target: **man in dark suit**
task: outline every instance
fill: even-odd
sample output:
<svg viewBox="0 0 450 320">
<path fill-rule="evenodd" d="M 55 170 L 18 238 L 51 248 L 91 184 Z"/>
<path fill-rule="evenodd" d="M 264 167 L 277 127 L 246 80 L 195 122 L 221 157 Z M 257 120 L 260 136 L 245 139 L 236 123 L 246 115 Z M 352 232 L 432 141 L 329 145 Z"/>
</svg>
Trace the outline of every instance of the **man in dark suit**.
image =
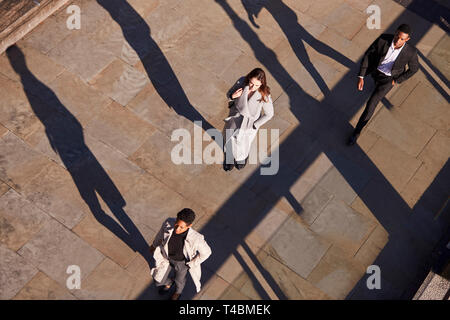
<svg viewBox="0 0 450 320">
<path fill-rule="evenodd" d="M 401 24 L 394 35 L 384 34 L 379 37 L 375 41 L 366 52 L 363 58 L 360 69 L 357 87 L 361 92 L 363 89 L 365 76 L 371 74 L 375 82 L 375 89 L 368 101 L 365 109 L 348 141 L 348 145 L 354 145 L 362 130 L 373 114 L 377 105 L 381 100 L 395 85 L 403 82 L 409 78 L 418 71 L 419 67 L 418 57 L 416 48 L 407 44 L 411 34 L 411 30 L 410 26 L 406 24 Z"/>
</svg>

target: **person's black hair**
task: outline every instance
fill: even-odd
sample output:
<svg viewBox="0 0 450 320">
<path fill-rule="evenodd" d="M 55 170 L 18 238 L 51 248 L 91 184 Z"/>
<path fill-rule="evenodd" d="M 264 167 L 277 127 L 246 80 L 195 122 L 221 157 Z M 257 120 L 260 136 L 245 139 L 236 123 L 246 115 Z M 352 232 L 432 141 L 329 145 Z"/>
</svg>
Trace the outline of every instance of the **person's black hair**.
<svg viewBox="0 0 450 320">
<path fill-rule="evenodd" d="M 401 24 L 397 29 L 397 31 L 400 31 L 409 35 L 410 36 L 412 32 L 412 31 L 411 27 L 407 24 Z"/>
<path fill-rule="evenodd" d="M 177 219 L 183 221 L 187 224 L 189 225 L 192 224 L 195 219 L 195 215 L 194 211 L 188 208 L 183 208 L 177 215 Z"/>
</svg>

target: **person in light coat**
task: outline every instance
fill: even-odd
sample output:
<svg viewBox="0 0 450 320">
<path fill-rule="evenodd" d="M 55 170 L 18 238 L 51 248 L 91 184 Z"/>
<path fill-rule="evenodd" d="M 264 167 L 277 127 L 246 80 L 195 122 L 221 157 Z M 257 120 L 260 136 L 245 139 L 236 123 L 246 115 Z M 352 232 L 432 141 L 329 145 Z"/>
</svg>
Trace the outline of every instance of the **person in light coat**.
<svg viewBox="0 0 450 320">
<path fill-rule="evenodd" d="M 247 76 L 240 78 L 228 92 L 227 95 L 231 104 L 229 117 L 225 118 L 224 137 L 224 171 L 232 170 L 235 166 L 239 170 L 243 168 L 247 163 L 251 145 L 257 134 L 258 129 L 273 117 L 274 113 L 272 99 L 270 93 L 270 88 L 267 86 L 265 72 L 259 68 L 255 68 Z"/>
<path fill-rule="evenodd" d="M 201 290 L 201 269 L 200 265 L 211 255 L 211 250 L 201 234 L 191 228 L 193 222 L 195 218 L 195 214 L 190 208 L 185 208 L 178 213 L 176 219 L 170 218 L 165 221 L 156 236 L 150 248 L 155 260 L 155 268 L 151 268 L 151 273 L 159 289 L 160 294 L 163 294 L 169 290 L 174 282 L 176 285 L 176 292 L 171 296 L 171 300 L 178 300 L 185 286 L 187 273 L 189 271 L 198 292 Z M 170 272 L 175 269 L 175 279 L 169 278 Z"/>
</svg>

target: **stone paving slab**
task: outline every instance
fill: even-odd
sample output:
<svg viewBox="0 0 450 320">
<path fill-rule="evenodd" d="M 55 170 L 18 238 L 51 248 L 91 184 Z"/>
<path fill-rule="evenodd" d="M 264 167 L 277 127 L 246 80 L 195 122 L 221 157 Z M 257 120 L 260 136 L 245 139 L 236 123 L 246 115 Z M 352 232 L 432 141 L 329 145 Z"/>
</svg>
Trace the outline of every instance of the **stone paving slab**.
<svg viewBox="0 0 450 320">
<path fill-rule="evenodd" d="M 79 266 L 81 271 L 81 280 L 85 279 L 97 266 L 104 258 L 101 253 L 82 240 L 61 224 L 55 220 L 51 220 L 28 242 L 17 252 L 25 259 L 44 272 L 61 285 L 65 287 L 68 276 L 66 272 L 68 266 L 73 265 Z"/>
<path fill-rule="evenodd" d="M 450 129 L 450 111 L 448 107 L 448 103 L 441 95 L 431 91 L 429 85 L 421 82 L 408 97 L 400 107 L 400 109 L 404 109 L 413 117 L 422 121 L 432 127 L 436 129 L 445 131 Z M 426 105 L 426 109 L 422 107 Z"/>
<path fill-rule="evenodd" d="M 22 139 L 26 138 L 41 126 L 39 119 L 34 113 L 27 98 L 27 96 L 23 91 L 19 84 L 9 79 L 2 75 L 0 75 L 0 87 L 2 91 L 7 93 L 0 102 L 1 111 L 0 116 L 0 123 L 6 128 Z M 44 118 L 48 117 L 51 112 L 43 112 Z M 43 106 L 42 102 L 37 102 L 36 100 L 38 108 Z M 43 107 L 41 110 L 45 110 Z"/>
<path fill-rule="evenodd" d="M 131 293 L 134 283 L 136 280 L 118 265 L 106 257 L 83 281 L 82 284 L 81 289 L 77 290 L 71 290 L 73 295 L 80 299 L 89 300 L 118 300 L 127 299 Z"/>
<path fill-rule="evenodd" d="M 117 103 L 113 102 L 102 110 L 97 117 L 93 118 L 87 126 L 86 130 L 91 136 L 108 144 L 122 152 L 124 154 L 128 156 L 135 152 L 153 132 L 154 128 L 149 124 L 138 117 L 134 114 Z"/>
<path fill-rule="evenodd" d="M 27 201 L 12 189 L 0 197 L 0 215 L 1 227 L 0 242 L 8 248 L 14 251 L 18 250 L 37 233 L 40 229 L 49 219 L 48 215 L 39 209 L 31 203 Z"/>
<path fill-rule="evenodd" d="M 365 272 L 365 268 L 357 263 L 346 258 L 341 249 L 333 245 L 326 253 L 322 260 L 320 262 L 308 276 L 307 280 L 315 286 L 334 299 L 345 299 L 345 293 L 351 290 Z"/>
<path fill-rule="evenodd" d="M 25 285 L 16 296 L 14 296 L 13 300 L 76 300 L 76 298 L 65 288 L 42 272 L 40 272 L 35 275 L 32 280 Z"/>
<path fill-rule="evenodd" d="M 80 123 L 83 127 L 107 105 L 112 101 L 104 96 L 101 92 L 83 82 L 80 78 L 68 71 L 65 71 L 48 85 L 48 86 L 55 94 L 58 98 L 60 102 Z"/>
<path fill-rule="evenodd" d="M 263 251 L 262 251 L 256 256 L 264 269 L 264 275 L 269 274 L 272 279 L 280 289 L 282 293 L 282 297 L 277 297 L 278 299 L 301 300 L 321 300 L 330 299 L 330 297 L 298 275 L 286 266 L 275 259 Z M 246 281 L 240 289 L 240 291 L 250 298 L 258 300 L 265 297 L 255 288 L 256 284 L 250 279 L 248 275 L 244 274 Z"/>
<path fill-rule="evenodd" d="M 389 142 L 383 138 L 380 138 L 371 150 L 368 155 L 375 164 L 384 174 L 386 178 L 393 187 L 400 192 L 402 189 L 411 178 L 420 166 L 421 162 L 415 158 L 396 148 Z"/>
<path fill-rule="evenodd" d="M 289 267 L 302 277 L 307 278 L 311 272 L 329 248 L 331 243 L 322 238 L 302 225 L 294 219 L 290 218 L 283 226 L 273 237 L 265 250 L 275 258 Z M 289 244 L 296 243 L 295 247 Z"/>
<path fill-rule="evenodd" d="M 37 269 L 27 261 L 28 260 L 15 252 L 5 247 L 2 243 L 0 246 L 0 254 L 2 258 L 0 261 L 0 286 L 2 289 L 0 292 L 0 299 L 4 300 L 13 298 L 21 289 L 24 286 L 38 273 L 38 269 Z"/>
<path fill-rule="evenodd" d="M 0 196 L 1 196 L 7 192 L 9 189 L 10 191 L 10 187 L 6 184 L 0 181 Z"/>
<path fill-rule="evenodd" d="M 436 132 L 434 128 L 419 120 L 410 113 L 410 109 L 398 110 L 395 108 L 391 111 L 382 108 L 373 120 L 368 127 L 369 129 L 385 139 L 387 139 L 398 148 L 414 157 L 418 155 Z"/>
<path fill-rule="evenodd" d="M 325 25 L 334 29 L 339 33 L 348 39 L 352 39 L 357 32 L 365 25 L 367 19 L 365 14 L 356 10 L 345 2 L 338 7 L 331 12 L 323 21 Z"/>
<path fill-rule="evenodd" d="M 99 90 L 109 97 L 123 106 L 127 105 L 145 86 L 149 82 L 146 76 L 132 67 L 119 60 L 115 60 L 100 73 L 90 81 L 90 82 L 94 88 Z"/>
<path fill-rule="evenodd" d="M 361 246 L 375 227 L 375 223 L 369 219 L 358 213 L 339 200 L 332 199 L 326 206 L 311 226 L 311 230 L 327 239 L 331 240 L 335 245 L 339 245 L 342 250 L 353 256 Z"/>
<path fill-rule="evenodd" d="M 34 151 L 15 135 L 10 132 L 0 139 L 0 157 L 2 164 L 0 171 L 0 179 L 12 187 L 17 191 L 20 191 L 23 187 L 31 179 L 40 173 L 43 168 L 50 164 L 49 160 L 42 155 Z"/>
<path fill-rule="evenodd" d="M 73 182 L 71 175 L 59 165 L 52 163 L 42 169 L 37 176 L 31 179 L 24 187 L 22 193 L 27 200 L 31 202 L 64 225 L 68 228 L 71 229 L 80 221 L 85 214 L 89 212 L 88 206 L 84 203 L 80 196 L 79 192 Z"/>
<path fill-rule="evenodd" d="M 104 226 L 95 219 L 92 215 L 88 214 L 71 230 L 82 239 L 101 252 L 106 256 L 119 265 L 123 267 L 127 266 L 135 256 L 135 252 L 125 243 Z"/>
</svg>

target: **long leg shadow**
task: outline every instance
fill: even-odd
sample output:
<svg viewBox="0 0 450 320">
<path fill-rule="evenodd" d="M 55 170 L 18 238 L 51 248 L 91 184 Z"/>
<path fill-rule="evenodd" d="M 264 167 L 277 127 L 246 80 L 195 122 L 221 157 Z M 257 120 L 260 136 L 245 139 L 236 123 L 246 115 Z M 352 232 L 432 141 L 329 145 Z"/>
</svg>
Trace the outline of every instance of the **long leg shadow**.
<svg viewBox="0 0 450 320">
<path fill-rule="evenodd" d="M 347 148 L 344 141 L 353 128 L 348 122 L 365 99 L 355 97 L 354 75 L 348 74 L 337 84 L 329 96 L 322 101 L 318 101 L 306 94 L 279 63 L 274 52 L 265 46 L 250 26 L 241 19 L 225 0 L 216 0 L 230 19 L 237 31 L 253 50 L 254 55 L 282 87 L 289 99 L 290 111 L 301 123 L 283 142 L 279 149 L 280 155 L 280 170 L 276 176 L 260 176 L 258 170 L 233 194 L 200 231 L 211 241 L 215 258 L 206 261 L 205 266 L 212 271 L 219 270 L 229 257 L 249 234 L 274 207 L 281 197 L 286 196 L 292 186 L 314 160 L 323 152 L 389 234 L 390 240 L 379 256 L 393 259 L 379 259 L 379 265 L 385 276 L 391 276 L 396 285 L 405 288 L 412 280 L 422 277 L 424 259 L 437 238 L 442 233 L 443 219 L 432 221 L 426 209 L 423 219 L 419 221 L 419 209 L 413 211 L 360 147 Z M 240 194 L 245 193 L 248 188 L 257 193 L 262 201 L 268 202 L 263 209 L 253 212 L 244 208 Z M 352 108 L 351 112 L 340 113 L 336 100 Z M 429 29 L 424 28 L 415 31 L 415 38 L 419 40 Z M 227 228 L 237 233 L 236 237 L 227 237 L 223 242 L 224 234 L 228 233 Z M 397 297 L 406 297 L 411 295 L 411 290 L 404 289 Z M 298 159 L 293 158 L 292 150 L 299 150 Z M 390 295 L 389 288 L 379 294 L 386 296 Z M 227 225 L 223 230 L 218 230 L 218 225 Z M 406 17 L 400 15 L 396 22 L 401 21 Z M 235 212 L 246 212 L 245 216 Z M 202 282 L 210 280 L 208 275 Z M 311 144 L 315 144 L 317 148 L 311 148 Z M 308 156 L 301 155 L 303 150 Z"/>
<path fill-rule="evenodd" d="M 444 84 L 447 87 L 447 91 L 450 87 L 450 83 L 448 79 L 430 62 L 428 58 L 426 58 L 418 49 L 418 54 L 420 57 L 426 64 L 439 78 Z M 420 64 L 420 69 L 425 75 L 430 82 L 440 93 L 446 100 L 448 102 L 450 102 L 450 97 L 447 93 L 445 89 L 440 86 L 439 84 L 427 70 L 421 65 Z"/>
<path fill-rule="evenodd" d="M 281 0 L 267 0 L 257 1 L 250 6 L 249 0 L 242 0 L 243 5 L 247 12 L 253 24 L 256 25 L 252 16 L 257 16 L 259 12 L 264 6 L 275 19 L 290 43 L 292 49 L 300 62 L 310 74 L 324 95 L 328 95 L 330 91 L 324 80 L 310 59 L 304 43 L 305 42 L 311 46 L 315 50 L 323 55 L 326 55 L 350 69 L 355 68 L 355 63 L 345 56 L 331 47 L 316 39 L 299 23 L 297 14 Z"/>
<path fill-rule="evenodd" d="M 150 265 L 151 261 L 148 244 L 136 226 L 123 209 L 126 203 L 120 192 L 84 141 L 83 128 L 76 118 L 68 111 L 51 89 L 44 84 L 33 75 L 28 68 L 22 51 L 14 45 L 7 50 L 7 55 L 12 67 L 20 77 L 24 90 L 34 113 L 44 126 L 47 137 L 54 152 L 58 155 L 70 174 L 81 196 L 96 219 L 118 237 L 132 249 L 140 253 Z M 102 209 L 96 194 L 100 196 L 120 223 L 120 225 Z"/>
<path fill-rule="evenodd" d="M 160 96 L 170 108 L 173 108 L 176 113 L 192 122 L 197 121 L 201 121 L 204 130 L 215 129 L 191 104 L 175 74 L 169 62 L 160 48 L 152 37 L 150 28 L 146 22 L 134 8 L 125 0 L 96 0 L 110 15 L 113 20 L 119 25 L 126 40 L 136 53 L 143 65 L 148 76 L 154 87 Z"/>
</svg>

